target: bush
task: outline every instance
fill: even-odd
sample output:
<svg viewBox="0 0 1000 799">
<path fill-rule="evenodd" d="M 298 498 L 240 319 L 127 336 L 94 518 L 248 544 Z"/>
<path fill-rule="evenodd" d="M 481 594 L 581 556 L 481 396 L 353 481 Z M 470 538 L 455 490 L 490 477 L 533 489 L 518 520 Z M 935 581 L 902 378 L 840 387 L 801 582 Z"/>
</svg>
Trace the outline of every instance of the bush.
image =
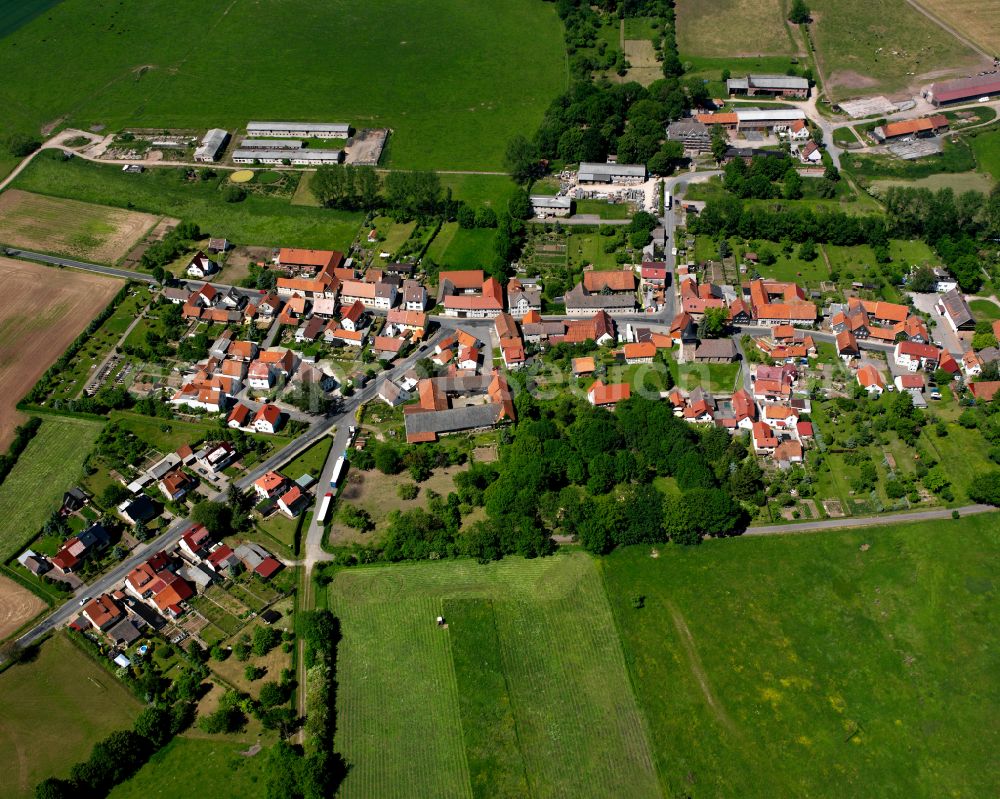
<svg viewBox="0 0 1000 799">
<path fill-rule="evenodd" d="M 246 198 L 247 194 L 246 190 L 242 187 L 237 185 L 227 185 L 223 191 L 223 198 L 226 203 L 237 203 L 241 202 Z"/>
<path fill-rule="evenodd" d="M 411 500 L 416 498 L 419 492 L 419 487 L 414 483 L 403 483 L 397 489 L 399 497 L 404 500 Z"/>
</svg>

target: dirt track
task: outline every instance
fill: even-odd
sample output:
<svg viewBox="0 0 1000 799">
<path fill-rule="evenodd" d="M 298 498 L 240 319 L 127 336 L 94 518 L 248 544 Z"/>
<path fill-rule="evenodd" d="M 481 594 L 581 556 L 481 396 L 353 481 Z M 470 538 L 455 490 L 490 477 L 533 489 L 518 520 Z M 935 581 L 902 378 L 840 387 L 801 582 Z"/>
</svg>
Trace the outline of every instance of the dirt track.
<svg viewBox="0 0 1000 799">
<path fill-rule="evenodd" d="M 38 597 L 12 580 L 0 574 L 0 640 L 4 639 L 15 631 L 22 625 L 36 616 L 46 607 L 45 603 Z"/>
<path fill-rule="evenodd" d="M 74 270 L 62 270 L 0 257 L 0 285 L 4 286 L 0 300 L 0 385 L 5 386 L 0 406 L 0 450 L 6 450 L 14 428 L 26 418 L 16 410 L 15 405 L 72 341 L 107 304 L 122 285 L 120 281 Z"/>
</svg>

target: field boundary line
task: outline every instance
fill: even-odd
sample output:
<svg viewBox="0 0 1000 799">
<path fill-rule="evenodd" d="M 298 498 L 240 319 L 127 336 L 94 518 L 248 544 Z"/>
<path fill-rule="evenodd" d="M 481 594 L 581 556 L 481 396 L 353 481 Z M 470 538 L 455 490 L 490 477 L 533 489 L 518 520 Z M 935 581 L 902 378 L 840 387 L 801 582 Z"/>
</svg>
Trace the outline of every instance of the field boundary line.
<svg viewBox="0 0 1000 799">
<path fill-rule="evenodd" d="M 692 635 L 682 615 L 676 606 L 668 600 L 666 604 L 688 660 L 690 669 L 698 683 L 707 704 L 720 723 L 728 730 L 733 733 L 738 734 L 738 730 L 714 694 L 699 655 Z"/>
<path fill-rule="evenodd" d="M 640 700 L 630 662 L 625 653 L 623 631 L 611 599 L 611 595 L 607 584 L 605 570 L 602 562 L 591 558 L 592 565 L 599 574 L 602 588 L 617 636 L 617 647 L 622 658 L 628 682 L 638 714 L 642 721 L 643 731 L 649 751 L 653 770 L 664 796 L 668 795 L 670 787 L 659 768 L 657 755 L 652 745 L 652 733 L 644 704 Z"/>
</svg>

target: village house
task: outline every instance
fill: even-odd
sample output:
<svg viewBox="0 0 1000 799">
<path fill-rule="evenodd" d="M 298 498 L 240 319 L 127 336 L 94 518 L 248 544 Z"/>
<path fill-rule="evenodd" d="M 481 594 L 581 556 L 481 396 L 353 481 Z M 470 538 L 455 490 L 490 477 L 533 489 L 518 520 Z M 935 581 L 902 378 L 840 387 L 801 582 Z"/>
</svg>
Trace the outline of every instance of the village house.
<svg viewBox="0 0 1000 799">
<path fill-rule="evenodd" d="M 860 350 L 854 334 L 848 329 L 836 334 L 835 342 L 838 355 L 845 360 L 849 360 L 860 356 Z"/>
<path fill-rule="evenodd" d="M 112 627 L 124 618 L 125 614 L 120 604 L 109 594 L 103 593 L 86 604 L 83 609 L 82 614 L 96 630 L 103 632 Z"/>
<path fill-rule="evenodd" d="M 383 311 L 387 311 L 394 306 L 397 298 L 397 287 L 391 283 L 383 281 L 376 282 L 344 281 L 341 286 L 340 291 L 341 302 L 345 305 L 359 302 L 366 308 Z"/>
<path fill-rule="evenodd" d="M 186 268 L 186 273 L 189 277 L 202 279 L 211 276 L 217 269 L 216 264 L 207 257 L 200 249 L 192 258 L 189 262 Z"/>
<path fill-rule="evenodd" d="M 970 308 L 961 292 L 957 288 L 943 294 L 934 307 L 945 319 L 955 332 L 971 330 L 975 330 L 975 320 Z"/>
<path fill-rule="evenodd" d="M 176 501 L 181 499 L 193 488 L 197 485 L 196 481 L 180 468 L 175 468 L 163 476 L 159 482 L 159 488 L 168 501 Z"/>
<path fill-rule="evenodd" d="M 414 312 L 421 312 L 425 310 L 427 303 L 427 293 L 425 287 L 416 280 L 410 279 L 405 279 L 402 285 L 402 306 L 404 310 Z"/>
<path fill-rule="evenodd" d="M 894 362 L 899 366 L 907 369 L 912 372 L 922 369 L 926 371 L 932 371 L 938 368 L 940 357 L 940 351 L 936 346 L 908 341 L 901 341 L 896 344 L 893 353 Z"/>
<path fill-rule="evenodd" d="M 447 271 L 439 273 L 439 284 L 438 301 L 444 308 L 444 314 L 448 316 L 470 318 L 494 318 L 504 310 L 503 290 L 499 282 L 493 277 L 486 278 L 481 270 L 466 270 L 462 271 Z"/>
<path fill-rule="evenodd" d="M 589 403 L 596 407 L 612 407 L 620 401 L 629 399 L 631 395 L 630 386 L 626 383 L 606 384 L 601 380 L 595 380 L 587 390 L 587 398 Z"/>
<path fill-rule="evenodd" d="M 541 312 L 541 291 L 536 287 L 525 287 L 519 279 L 510 279 L 507 285 L 508 308 L 511 316 L 517 319 L 521 319 L 532 311 Z"/>
<path fill-rule="evenodd" d="M 66 540 L 55 555 L 51 559 L 51 565 L 61 572 L 67 574 L 76 570 L 84 561 L 107 548 L 110 542 L 110 538 L 106 529 L 99 523 L 94 523 L 82 532 Z"/>
<path fill-rule="evenodd" d="M 242 403 L 237 403 L 230 412 L 227 421 L 227 426 L 234 429 L 246 429 L 248 420 L 253 416 L 253 409 Z"/>
<path fill-rule="evenodd" d="M 191 525 L 182 535 L 179 541 L 179 548 L 183 554 L 192 560 L 198 561 L 207 556 L 209 548 L 212 542 L 212 537 L 208 530 L 202 525 Z"/>
<path fill-rule="evenodd" d="M 252 427 L 255 432 L 267 434 L 274 434 L 282 425 L 283 415 L 279 407 L 272 403 L 265 403 L 259 408 L 254 417 Z"/>
<path fill-rule="evenodd" d="M 291 518 L 296 518 L 308 503 L 308 496 L 302 492 L 299 486 L 294 485 L 280 496 L 277 503 L 279 511 Z"/>
<path fill-rule="evenodd" d="M 870 395 L 880 396 L 885 391 L 886 387 L 884 380 L 880 372 L 871 364 L 866 363 L 859 368 L 856 377 L 858 384 L 863 388 L 867 390 Z"/>
<path fill-rule="evenodd" d="M 255 481 L 253 485 L 256 494 L 261 500 L 272 499 L 282 492 L 285 484 L 285 478 L 281 475 L 274 471 L 269 471 Z"/>
<path fill-rule="evenodd" d="M 492 374 L 423 379 L 417 385 L 418 403 L 404 407 L 404 419 L 408 443 L 435 441 L 441 435 L 457 431 L 487 429 L 506 421 L 514 421 L 516 417 L 512 396 L 505 378 L 500 373 Z M 452 398 L 462 400 L 458 406 L 452 407 Z"/>
<path fill-rule="evenodd" d="M 628 343 L 623 346 L 623 355 L 627 364 L 653 363 L 652 362 L 656 354 L 656 346 L 650 342 L 645 342 L 641 343 Z"/>
</svg>

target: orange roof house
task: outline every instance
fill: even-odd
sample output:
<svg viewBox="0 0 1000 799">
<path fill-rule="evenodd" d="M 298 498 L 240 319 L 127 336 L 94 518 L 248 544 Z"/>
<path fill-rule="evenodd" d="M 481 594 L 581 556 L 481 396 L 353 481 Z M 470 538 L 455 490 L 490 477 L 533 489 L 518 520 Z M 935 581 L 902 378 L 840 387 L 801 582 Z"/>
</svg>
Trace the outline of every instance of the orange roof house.
<svg viewBox="0 0 1000 799">
<path fill-rule="evenodd" d="M 624 345 L 624 355 L 626 362 L 630 364 L 647 362 L 651 362 L 656 354 L 656 345 L 651 342 L 642 342 L 640 343 L 629 343 Z"/>
<path fill-rule="evenodd" d="M 587 392 L 588 400 L 593 406 L 603 406 L 614 405 L 620 401 L 629 399 L 631 395 L 630 387 L 627 383 L 611 384 L 605 384 L 600 380 L 596 380 L 590 387 Z"/>
</svg>

